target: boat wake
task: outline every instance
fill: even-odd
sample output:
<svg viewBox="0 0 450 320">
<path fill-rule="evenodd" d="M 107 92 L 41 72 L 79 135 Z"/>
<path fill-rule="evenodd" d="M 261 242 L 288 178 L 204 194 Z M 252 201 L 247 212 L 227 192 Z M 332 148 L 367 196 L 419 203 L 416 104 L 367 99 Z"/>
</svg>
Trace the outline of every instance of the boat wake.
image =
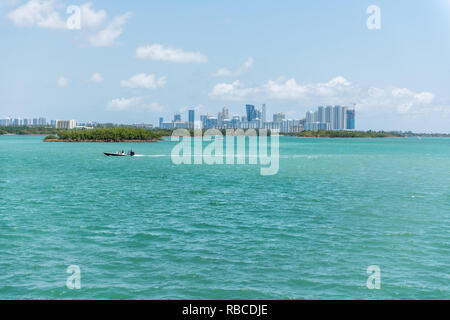
<svg viewBox="0 0 450 320">
<path fill-rule="evenodd" d="M 170 155 L 134 155 L 134 157 L 154 157 L 152 158 L 161 157 L 170 157 Z"/>
</svg>

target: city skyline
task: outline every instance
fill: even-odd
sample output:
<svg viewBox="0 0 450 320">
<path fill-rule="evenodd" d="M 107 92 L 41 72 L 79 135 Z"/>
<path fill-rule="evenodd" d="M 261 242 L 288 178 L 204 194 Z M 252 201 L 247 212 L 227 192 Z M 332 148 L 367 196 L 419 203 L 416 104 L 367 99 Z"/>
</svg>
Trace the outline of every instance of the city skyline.
<svg viewBox="0 0 450 320">
<path fill-rule="evenodd" d="M 267 116 L 267 105 L 263 103 L 260 110 L 255 105 L 245 104 L 245 113 L 243 116 L 238 114 L 230 115 L 229 108 L 225 107 L 216 114 L 201 114 L 197 122 L 196 111 L 192 109 L 187 110 L 187 121 L 183 120 L 182 114 L 179 112 L 174 113 L 172 121 L 164 121 L 164 117 L 159 117 L 158 123 L 152 124 L 143 122 L 131 124 L 136 127 L 155 128 L 172 130 L 177 128 L 192 129 L 200 127 L 204 129 L 261 129 L 278 130 L 283 133 L 297 133 L 303 131 L 334 130 L 356 130 L 356 111 L 354 108 L 336 105 L 332 106 L 319 106 L 316 111 L 307 111 L 305 117 L 297 119 L 288 119 L 284 113 L 280 112 L 273 113 L 272 121 L 268 121 Z M 45 117 L 31 119 L 13 118 L 0 118 L 0 126 L 12 126 L 16 127 L 25 126 L 52 126 L 58 129 L 91 128 L 100 122 L 92 121 L 79 123 L 75 120 L 51 120 L 48 123 Z"/>
<path fill-rule="evenodd" d="M 263 103 L 260 110 L 255 105 L 245 104 L 245 115 L 241 115 L 237 114 L 231 115 L 227 107 L 223 107 L 222 110 L 215 114 L 200 114 L 199 121 L 197 121 L 195 109 L 188 110 L 188 121 L 183 121 L 181 113 L 175 113 L 172 120 L 164 121 L 164 117 L 159 117 L 159 122 L 156 127 L 170 130 L 179 128 L 188 129 L 198 128 L 209 129 L 260 129 L 279 130 L 283 133 L 295 133 L 303 131 L 334 130 L 356 130 L 356 111 L 354 108 L 336 105 L 330 106 L 319 106 L 316 111 L 308 111 L 303 118 L 294 119 L 286 118 L 285 114 L 281 112 L 273 113 L 272 121 L 267 121 L 267 105 Z"/>
<path fill-rule="evenodd" d="M 162 3 L 140 2 L 83 1 L 41 0 L 38 7 L 36 0 L 3 1 L 0 5 L 0 34 L 7 49 L 0 53 L 4 65 L 0 79 L 0 117 L 11 115 L 40 115 L 53 118 L 130 124 L 142 122 L 157 124 L 160 114 L 165 118 L 193 107 L 200 113 L 212 113 L 220 106 L 226 105 L 231 113 L 241 112 L 242 105 L 248 101 L 256 105 L 267 104 L 267 114 L 282 112 L 292 119 L 301 118 L 311 106 L 343 105 L 356 106 L 359 130 L 396 130 L 424 132 L 449 132 L 450 106 L 448 53 L 450 44 L 441 39 L 449 33 L 450 2 L 446 0 L 417 1 L 377 1 L 381 14 L 381 28 L 376 30 L 369 29 L 366 24 L 368 17 L 367 9 L 374 1 L 351 1 L 339 4 L 322 0 L 311 2 L 286 1 L 280 4 L 264 0 L 259 2 L 257 7 L 243 7 L 237 2 L 214 2 L 207 8 L 198 3 L 187 3 L 173 0 Z M 67 29 L 66 20 L 71 16 L 65 12 L 69 5 L 79 6 L 82 15 L 80 29 Z"/>
</svg>

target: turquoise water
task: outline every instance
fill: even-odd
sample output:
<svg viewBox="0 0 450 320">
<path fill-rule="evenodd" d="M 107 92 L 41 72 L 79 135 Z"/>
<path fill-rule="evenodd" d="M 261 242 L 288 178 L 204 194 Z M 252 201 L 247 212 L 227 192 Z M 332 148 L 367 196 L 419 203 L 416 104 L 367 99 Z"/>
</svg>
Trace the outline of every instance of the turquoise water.
<svg viewBox="0 0 450 320">
<path fill-rule="evenodd" d="M 154 144 L 74 144 L 42 143 L 40 136 L 0 136 L 0 299 L 375 299 L 448 299 L 450 291 L 450 139 L 303 139 L 284 137 L 280 139 L 280 172 L 274 176 L 260 176 L 259 166 L 175 166 L 169 155 L 175 143 L 167 141 Z M 70 290 L 66 288 L 67 268 L 77 264 L 81 270 L 81 290 Z M 366 270 L 371 264 L 381 267 L 381 290 L 368 290 Z M 144 158 L 109 158 L 102 155 L 103 151 L 127 150 L 131 147 Z"/>
</svg>

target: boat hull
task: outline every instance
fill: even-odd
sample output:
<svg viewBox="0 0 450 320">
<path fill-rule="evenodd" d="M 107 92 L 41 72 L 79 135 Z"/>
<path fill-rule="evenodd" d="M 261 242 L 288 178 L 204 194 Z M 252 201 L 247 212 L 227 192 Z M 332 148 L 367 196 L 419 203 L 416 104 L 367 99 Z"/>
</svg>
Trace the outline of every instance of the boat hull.
<svg viewBox="0 0 450 320">
<path fill-rule="evenodd" d="M 132 155 L 125 154 L 109 153 L 104 153 L 104 155 L 114 157 L 128 157 Z"/>
</svg>

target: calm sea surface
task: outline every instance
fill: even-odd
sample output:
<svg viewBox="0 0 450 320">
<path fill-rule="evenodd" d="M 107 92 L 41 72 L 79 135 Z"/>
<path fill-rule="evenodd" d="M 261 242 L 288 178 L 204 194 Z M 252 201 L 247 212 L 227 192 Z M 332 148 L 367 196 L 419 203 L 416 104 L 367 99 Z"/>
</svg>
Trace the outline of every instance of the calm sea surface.
<svg viewBox="0 0 450 320">
<path fill-rule="evenodd" d="M 261 176 L 259 166 L 175 166 L 169 157 L 174 143 L 167 141 L 151 144 L 42 143 L 42 136 L 0 136 L 0 299 L 366 299 L 449 299 L 450 292 L 450 139 L 302 139 L 286 137 L 280 139 L 280 172 L 274 176 Z M 81 268 L 81 290 L 70 290 L 66 288 L 67 267 L 75 264 Z M 381 267 L 381 290 L 367 290 L 367 268 L 372 265 Z M 133 158 L 110 158 L 103 156 L 103 152 L 131 149 L 144 156 Z"/>
</svg>

